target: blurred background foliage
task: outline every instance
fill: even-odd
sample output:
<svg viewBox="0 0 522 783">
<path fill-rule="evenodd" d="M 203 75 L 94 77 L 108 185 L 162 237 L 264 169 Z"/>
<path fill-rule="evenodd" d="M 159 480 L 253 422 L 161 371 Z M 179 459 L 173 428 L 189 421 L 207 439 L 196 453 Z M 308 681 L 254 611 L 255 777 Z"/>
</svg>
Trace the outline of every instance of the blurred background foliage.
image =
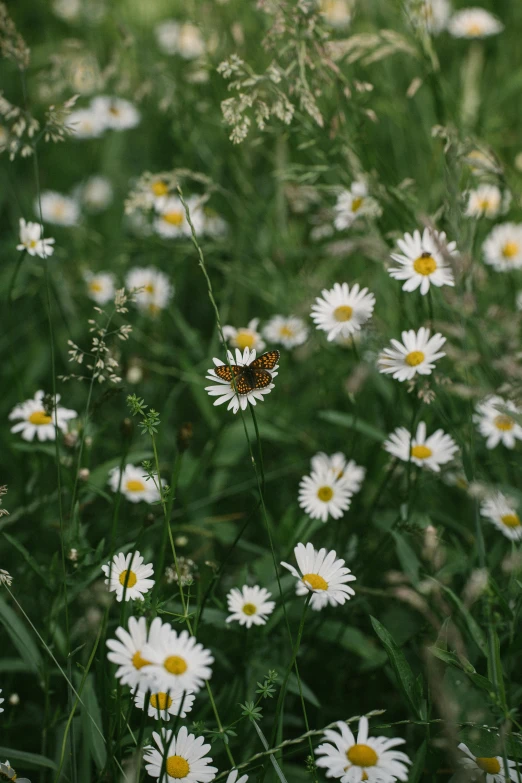
<svg viewBox="0 0 522 783">
<path fill-rule="evenodd" d="M 107 472 L 126 456 L 134 465 L 151 456 L 150 445 L 128 418 L 125 395 L 134 391 L 161 414 L 158 445 L 163 476 L 171 475 L 181 426 L 190 422 L 194 436 L 183 457 L 173 517 L 175 536 L 186 538 L 179 552 L 195 562 L 194 601 L 212 589 L 197 636 L 216 656 L 214 679 L 221 714 L 237 719 L 238 703 L 254 697 L 255 684 L 272 668 L 281 672 L 291 656 L 279 606 L 264 628 L 248 634 L 225 625 L 227 590 L 247 582 L 265 586 L 277 597 L 277 586 L 241 419 L 213 406 L 203 387 L 212 356 L 222 356 L 214 316 L 192 242 L 136 234 L 124 213 L 124 200 L 141 173 L 183 170 L 207 177 L 210 206 L 229 223 L 226 237 L 200 240 L 223 322 L 238 326 L 279 313 L 308 317 L 314 298 L 336 281 L 360 282 L 376 294 L 377 306 L 367 337 L 355 350 L 331 344 L 315 331 L 304 346 L 283 354 L 275 390 L 257 409 L 266 474 L 266 501 L 279 560 L 288 560 L 298 540 L 336 549 L 357 576 L 356 596 L 348 606 L 308 615 L 299 661 L 313 728 L 373 709 L 386 709 L 382 722 L 445 718 L 445 724 L 399 726 L 411 755 L 427 740 L 428 757 L 420 760 L 420 779 L 449 779 L 457 734 L 486 755 L 492 751 L 490 735 L 455 730 L 453 722 L 500 725 L 520 702 L 520 579 L 504 565 L 511 546 L 492 526 L 483 529 L 491 581 L 486 595 L 468 610 L 461 598 L 480 562 L 475 537 L 475 501 L 465 489 L 476 478 L 518 493 L 519 453 L 487 452 L 470 424 L 473 401 L 506 383 L 512 389 L 521 379 L 515 356 L 520 324 L 512 278 L 484 270 L 479 248 L 491 225 L 464 219 L 461 195 L 474 179 L 467 155 L 478 148 L 493 162 L 494 178 L 515 195 L 509 219 L 520 220 L 520 46 L 522 5 L 505 0 L 483 3 L 506 24 L 502 35 L 471 44 L 443 33 L 431 40 L 411 28 L 398 1 L 358 3 L 349 30 L 331 29 L 318 17 L 319 40 L 344 42 L 360 36 L 360 55 L 317 65 L 297 3 L 282 5 L 287 25 L 272 50 L 260 45 L 275 19 L 253 3 L 82 0 L 79 16 L 68 21 L 53 11 L 53 3 L 18 2 L 8 9 L 32 53 L 24 78 L 12 60 L 0 61 L 3 96 L 42 120 L 45 109 L 78 93 L 77 108 L 97 94 L 119 95 L 136 103 L 143 118 L 135 129 L 91 139 L 38 144 L 38 157 L 1 158 L 0 193 L 2 408 L 0 466 L 10 516 L 0 519 L 0 564 L 13 574 L 15 595 L 61 662 L 65 655 L 59 545 L 59 513 L 53 445 L 23 442 L 9 432 L 8 412 L 17 403 L 53 386 L 43 260 L 25 256 L 12 291 L 19 218 L 35 219 L 36 166 L 41 188 L 70 193 L 92 173 L 109 177 L 114 189 L 113 203 L 100 214 L 84 214 L 77 228 L 47 227 L 57 246 L 49 262 L 51 311 L 57 374 L 68 374 L 67 339 L 86 345 L 93 304 L 86 295 L 83 271 L 112 271 L 121 283 L 130 267 L 154 265 L 167 273 L 176 290 L 170 306 L 153 320 L 130 306 L 131 340 L 118 346 L 123 381 L 112 388 L 95 386 L 82 465 L 91 471 L 69 513 L 79 443 L 59 443 L 67 547 L 79 550 L 78 562 L 67 564 L 75 670 L 81 677 L 106 604 L 98 566 L 110 556 L 108 539 L 115 499 L 107 485 Z M 434 293 L 435 327 L 448 336 L 451 347 L 431 386 L 436 398 L 429 406 L 375 370 L 377 351 L 402 330 L 429 323 L 425 298 L 402 293 L 384 270 L 395 238 L 429 221 L 455 239 L 464 261 L 456 290 Z M 0 682 L 5 693 L 16 690 L 22 702 L 0 737 L 0 746 L 57 758 L 68 712 L 63 681 L 19 613 L 3 595 L 0 616 L 5 626 Z M 323 127 L 298 104 L 291 124 L 271 118 L 262 132 L 253 124 L 244 143 L 232 145 L 219 104 L 231 95 L 216 66 L 236 52 L 257 74 L 302 47 Z M 412 496 L 401 467 L 390 478 L 381 441 L 397 426 L 407 426 L 420 407 L 430 429 L 442 427 L 456 438 L 468 462 L 452 481 L 416 471 Z M 324 524 L 308 519 L 297 505 L 297 485 L 316 451 L 342 451 L 367 469 L 366 482 L 344 518 Z M 333 208 L 332 186 L 346 187 L 365 171 L 384 212 L 380 218 L 335 239 L 313 240 L 313 219 Z M 122 501 L 118 544 L 127 552 L 139 538 L 142 551 L 152 559 L 163 534 L 161 508 Z M 198 63 L 160 54 L 153 33 L 156 24 L 169 16 L 197 23 L 208 48 Z M 114 708 L 114 689 L 101 646 L 88 682 L 89 703 L 104 716 Z M 74 719 L 85 779 L 104 770 L 81 708 Z M 494 676 L 487 627 L 499 642 L 506 697 L 500 698 L 471 675 Z M 304 732 L 295 679 L 291 681 L 285 716 L 285 736 Z M 73 381 L 57 384 L 64 406 L 85 412 L 87 385 Z M 396 648 L 390 653 L 369 620 L 373 614 L 403 652 L 415 682 L 408 693 Z M 234 743 L 247 758 L 261 748 L 248 722 L 241 723 Z M 293 578 L 282 576 L 292 627 L 297 627 L 302 604 L 293 598 Z M 302 746 L 288 768 L 288 781 L 308 780 Z M 203 193 L 207 188 L 189 174 L 180 176 L 184 193 Z M 201 693 L 193 719 L 214 721 Z M 163 608 L 177 609 L 175 587 L 169 586 Z M 437 543 L 429 551 L 429 525 L 437 529 Z M 141 368 L 139 383 L 129 381 L 130 367 Z M 115 608 L 108 617 L 111 631 L 119 621 Z M 269 735 L 272 704 L 267 703 L 265 723 Z M 221 769 L 226 763 L 219 745 L 214 746 Z M 211 580 L 226 556 L 218 583 Z M 509 753 L 522 757 L 515 739 Z M 243 524 L 246 532 L 229 552 Z M 447 655 L 428 652 L 435 643 Z"/>
</svg>

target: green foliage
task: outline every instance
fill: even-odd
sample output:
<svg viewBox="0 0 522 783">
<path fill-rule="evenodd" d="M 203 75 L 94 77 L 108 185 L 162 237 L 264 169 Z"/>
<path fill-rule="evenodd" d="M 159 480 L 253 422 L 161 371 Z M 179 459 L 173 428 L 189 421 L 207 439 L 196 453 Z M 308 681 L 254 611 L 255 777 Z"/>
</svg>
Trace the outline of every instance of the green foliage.
<svg viewBox="0 0 522 783">
<path fill-rule="evenodd" d="M 42 783 L 103 783 L 144 776 L 143 749 L 162 726 L 203 734 L 222 782 L 234 765 L 259 783 L 320 783 L 325 777 L 314 756 L 324 728 L 371 712 L 370 735 L 402 738 L 411 761 L 408 783 L 445 780 L 457 772 L 458 742 L 465 742 L 475 755 L 522 759 L 520 539 L 509 541 L 517 522 L 490 524 L 480 504 L 500 491 L 521 514 L 520 445 L 488 447 L 474 417 L 476 404 L 492 393 L 504 400 L 495 407 L 509 433 L 522 423 L 520 268 L 499 272 L 485 262 L 484 242 L 496 225 L 522 222 L 521 73 L 516 69 L 522 4 L 481 0 L 481 6 L 502 19 L 502 33 L 472 41 L 414 23 L 422 2 L 357 1 L 125 0 L 20 0 L 0 7 L 0 265 L 2 399 L 0 469 L 0 520 L 0 699 L 0 756 Z M 160 620 L 194 636 L 213 655 L 212 676 L 185 718 L 159 719 L 136 707 L 129 686 L 118 683 L 106 647 L 131 616 Z M 228 347 L 258 339 L 282 351 L 272 392 L 235 415 L 206 392 L 214 357 L 228 365 L 222 327 L 245 331 L 244 342 L 225 328 Z M 317 452 L 343 455 L 365 469 L 364 479 L 340 518 L 312 519 L 298 502 L 299 486 Z M 301 542 L 334 551 L 355 576 L 353 597 L 342 605 L 307 608 L 282 560 L 295 566 L 294 546 Z M 457 243 L 458 256 L 442 252 L 455 284 L 408 292 L 389 272 L 401 236 L 433 227 Z M 337 343 L 313 327 L 310 310 L 322 291 L 342 282 L 368 288 L 377 298 L 373 315 L 356 336 Z M 389 341 L 422 326 L 444 334 L 444 354 L 431 373 L 403 383 L 379 372 L 377 363 Z M 454 438 L 459 452 L 438 473 L 413 462 L 393 457 L 382 446 L 398 426 L 415 436 L 419 421 Z M 104 95 L 126 99 L 139 111 L 139 122 L 124 130 L 106 128 L 86 139 L 66 128 L 66 117 Z M 39 222 L 42 196 L 48 190 L 70 195 L 79 206 L 80 218 L 72 224 L 44 219 L 44 236 L 54 238 L 53 255 L 18 249 L 21 218 Z M 138 551 L 154 568 L 154 585 L 141 600 L 114 602 L 101 569 L 117 554 L 131 558 Z M 276 605 L 265 624 L 248 628 L 229 621 L 228 595 L 244 585 L 266 587 Z M 22 437 L 9 413 L 42 388 L 40 422 L 56 418 L 61 407 L 75 411 L 54 440 Z M 338 196 L 364 181 L 372 210 L 350 215 L 351 226 L 336 228 Z M 265 327 L 277 314 L 302 318 L 307 336 L 291 349 L 266 334 Z M 503 205 L 495 217 L 467 215 L 468 195 L 482 183 L 498 187 Z M 162 50 L 156 26 L 170 18 L 195 24 L 181 38 L 195 56 Z M 102 207 L 88 201 L 91 176 L 103 176 L 113 195 Z M 93 276 L 110 273 L 115 288 L 104 304 L 94 297 Z M 164 276 L 130 291 L 129 272 L 151 267 Z M 138 469 L 134 490 L 112 480 L 128 464 Z M 140 482 L 155 499 L 135 501 Z M 166 190 L 171 208 L 160 232 Z M 156 298 L 158 285 L 171 286 L 164 300 Z M 347 10 L 350 23 L 328 18 Z"/>
</svg>

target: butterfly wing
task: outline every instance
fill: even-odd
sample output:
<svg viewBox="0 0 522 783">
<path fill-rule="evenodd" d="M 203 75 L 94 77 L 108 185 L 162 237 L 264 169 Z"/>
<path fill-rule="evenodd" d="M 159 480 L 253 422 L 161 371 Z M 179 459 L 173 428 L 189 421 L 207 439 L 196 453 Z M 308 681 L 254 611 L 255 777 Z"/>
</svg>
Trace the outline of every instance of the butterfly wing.
<svg viewBox="0 0 522 783">
<path fill-rule="evenodd" d="M 255 378 L 252 371 L 248 368 L 242 368 L 244 371 L 235 378 L 235 386 L 238 394 L 243 395 L 247 394 L 255 389 Z"/>
<path fill-rule="evenodd" d="M 279 350 L 273 349 L 275 350 L 268 351 L 256 358 L 249 366 L 254 369 L 273 370 L 279 360 L 280 356 Z M 256 387 L 259 388 L 265 388 L 264 387 Z"/>
<path fill-rule="evenodd" d="M 265 388 L 271 384 L 272 380 L 272 376 L 270 372 L 264 369 L 252 369 L 253 378 L 255 385 L 255 389 L 261 389 Z"/>
<path fill-rule="evenodd" d="M 215 374 L 220 378 L 228 382 L 231 382 L 233 377 L 240 375 L 243 368 L 237 365 L 222 365 L 214 367 Z"/>
</svg>

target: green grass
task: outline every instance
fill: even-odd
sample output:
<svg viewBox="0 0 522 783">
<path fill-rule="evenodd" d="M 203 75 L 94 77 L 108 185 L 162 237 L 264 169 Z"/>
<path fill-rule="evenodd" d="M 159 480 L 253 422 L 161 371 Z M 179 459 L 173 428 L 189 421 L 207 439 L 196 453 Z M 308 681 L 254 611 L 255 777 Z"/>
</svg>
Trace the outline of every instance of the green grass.
<svg viewBox="0 0 522 783">
<path fill-rule="evenodd" d="M 457 743 L 464 740 L 476 754 L 522 760 L 520 655 L 521 549 L 480 516 L 476 487 L 495 487 L 520 501 L 520 447 L 487 449 L 472 420 L 475 403 L 492 392 L 520 402 L 520 271 L 500 274 L 483 263 L 482 244 L 495 223 L 521 221 L 520 69 L 516 69 L 522 6 L 505 0 L 483 4 L 506 25 L 502 34 L 478 42 L 419 34 L 408 23 L 399 1 L 359 3 L 350 29 L 333 30 L 312 10 L 300 13 L 293 2 L 278 6 L 286 27 L 267 49 L 261 43 L 278 20 L 249 3 L 113 2 L 96 22 L 93 2 L 83 1 L 89 18 L 67 23 L 45 5 L 21 0 L 9 10 L 32 55 L 25 69 L 8 55 L 0 60 L 3 97 L 45 124 L 45 111 L 79 92 L 80 63 L 96 80 L 92 92 L 79 96 L 77 108 L 99 94 L 123 96 L 138 105 L 142 122 L 134 129 L 85 140 L 45 141 L 41 132 L 28 141 L 37 155 L 0 158 L 0 265 L 2 394 L 0 480 L 8 489 L 0 522 L 0 566 L 14 577 L 11 588 L 0 587 L 1 658 L 0 762 L 8 758 L 20 777 L 46 782 L 118 781 L 139 759 L 157 725 L 132 706 L 128 686 L 119 687 L 106 657 L 106 640 L 135 613 L 190 628 L 215 657 L 210 690 L 202 689 L 188 718 L 169 722 L 205 735 L 220 774 L 241 763 L 254 781 L 323 781 L 308 759 L 325 725 L 374 711 L 373 734 L 403 737 L 414 766 L 409 781 L 447 781 L 457 768 Z M 205 377 L 214 357 L 226 358 L 218 322 L 238 327 L 279 314 L 302 316 L 311 330 L 304 346 L 282 353 L 274 390 L 253 410 L 235 416 L 207 395 Z M 131 304 L 112 323 L 132 325 L 129 341 L 113 340 L 121 382 L 60 381 L 59 376 L 88 369 L 68 362 L 68 339 L 88 350 L 94 303 L 87 297 L 83 271 L 111 271 L 122 287 L 129 268 L 153 265 L 167 274 L 176 291 L 168 307 L 152 319 Z M 139 176 L 173 171 L 186 197 L 200 193 L 229 226 L 224 238 L 167 239 L 133 233 L 123 205 Z M 39 220 L 32 207 L 41 189 L 68 193 L 93 173 L 109 177 L 115 193 L 111 206 L 70 228 L 46 224 L 44 235 L 56 238 L 55 253 L 47 260 L 18 253 L 18 219 Z M 430 223 L 458 245 L 455 287 L 406 294 L 386 270 L 397 238 Z M 282 93 L 296 106 L 289 125 L 272 116 L 261 131 L 254 120 L 243 143 L 233 144 L 219 104 L 234 95 L 216 67 L 236 52 L 258 76 L 274 61 L 289 72 L 278 84 L 259 79 L 256 97 L 271 105 Z M 311 521 L 297 503 L 299 482 L 317 451 L 342 452 L 367 469 L 364 485 L 341 520 Z M 344 606 L 306 612 L 281 561 L 294 562 L 293 547 L 300 541 L 336 550 L 357 577 L 354 598 Z M 417 392 L 377 371 L 376 356 L 400 331 L 430 325 L 447 337 L 446 355 L 426 381 L 434 399 L 428 404 Z M 143 604 L 109 602 L 100 567 L 116 552 L 138 550 L 160 570 L 183 557 L 194 561 L 194 580 L 181 592 L 163 577 Z M 377 305 L 356 349 L 340 347 L 313 328 L 309 310 L 322 289 L 344 281 L 371 289 Z M 452 480 L 403 462 L 392 469 L 381 442 L 397 427 L 421 420 L 450 434 L 460 446 Z M 55 387 L 64 406 L 78 411 L 77 439 L 27 443 L 10 431 L 9 413 L 16 404 Z M 331 224 L 336 188 L 346 188 L 364 173 L 383 214 L 316 242 L 310 232 L 318 219 Z M 152 29 L 168 16 L 198 22 L 208 47 L 201 66 L 208 80 L 193 81 L 194 62 L 160 54 Z M 108 472 L 125 461 L 149 464 L 171 487 L 156 505 L 132 504 L 108 488 Z M 269 589 L 277 607 L 265 626 L 247 631 L 227 622 L 227 592 L 248 583 Z M 510 211 L 494 220 L 466 218 L 464 192 L 484 179 L 512 192 Z M 371 33 L 385 41 L 332 62 L 327 44 Z M 135 394 L 160 415 L 157 431 L 143 431 L 126 398 Z M 323 119 L 317 122 L 295 96 L 303 74 Z M 467 155 L 478 148 L 492 157 L 496 170 L 473 174 Z M 470 601 L 470 581 L 487 568 L 488 586 Z M 306 186 L 313 201 L 296 211 L 295 193 Z M 255 691 L 274 672 L 272 699 Z M 428 552 L 429 525 L 437 530 L 437 548 Z M 259 700 L 262 715 L 256 724 L 248 703 Z M 139 383 L 129 381 L 129 368 L 141 368 Z M 416 78 L 421 84 L 411 98 L 406 93 Z M 146 780 L 142 767 L 127 780 Z M 191 438 L 179 437 L 190 423 Z"/>
</svg>

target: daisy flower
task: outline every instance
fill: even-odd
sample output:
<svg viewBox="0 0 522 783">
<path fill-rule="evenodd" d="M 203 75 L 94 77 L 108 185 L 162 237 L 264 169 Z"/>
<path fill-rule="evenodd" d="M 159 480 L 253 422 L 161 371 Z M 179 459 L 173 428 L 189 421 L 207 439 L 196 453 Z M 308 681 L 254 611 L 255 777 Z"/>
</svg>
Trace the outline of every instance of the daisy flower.
<svg viewBox="0 0 522 783">
<path fill-rule="evenodd" d="M 79 139 L 99 138 L 105 130 L 106 126 L 100 115 L 96 113 L 90 108 L 84 108 L 73 111 L 69 114 L 65 122 L 65 126 L 72 132 L 72 136 Z"/>
<path fill-rule="evenodd" d="M 321 0 L 320 5 L 320 12 L 327 23 L 333 27 L 338 28 L 345 28 L 351 23 L 353 2 L 348 2 L 348 0 Z"/>
<path fill-rule="evenodd" d="M 417 230 L 411 235 L 407 233 L 396 242 L 401 253 L 392 253 L 390 257 L 401 266 L 390 268 L 388 272 L 392 278 L 405 281 L 402 290 L 412 292 L 419 288 L 422 295 L 427 294 L 431 285 L 438 287 L 445 285 L 454 286 L 454 279 L 452 271 L 446 262 L 445 256 L 457 254 L 455 242 L 446 243 L 446 236 L 444 232 L 431 231 L 427 227 L 422 234 Z"/>
<path fill-rule="evenodd" d="M 359 217 L 376 217 L 380 215 L 382 211 L 377 201 L 368 195 L 368 189 L 366 183 L 362 181 L 353 182 L 349 190 L 344 190 L 338 195 L 334 210 L 335 214 L 334 223 L 336 230 L 343 230 L 349 228 Z"/>
<path fill-rule="evenodd" d="M 451 5 L 449 0 L 417 0 L 410 0 L 408 11 L 411 16 L 411 20 L 416 27 L 422 28 L 427 32 L 431 34 L 438 34 L 446 29 L 451 12 Z"/>
<path fill-rule="evenodd" d="M 152 479 L 146 479 L 143 468 L 128 464 L 124 468 L 122 475 L 119 466 L 110 470 L 108 482 L 113 492 L 118 492 L 118 488 L 122 495 L 128 500 L 133 503 L 137 503 L 141 501 L 151 504 L 160 500 L 160 494 L 156 485 Z"/>
<path fill-rule="evenodd" d="M 218 375 L 219 371 L 228 376 L 227 370 L 218 369 L 226 366 L 220 359 L 212 358 L 216 369 L 210 369 L 206 375 L 207 379 L 215 383 L 204 388 L 210 395 L 218 397 L 214 403 L 215 407 L 228 401 L 227 410 L 232 410 L 235 415 L 240 408 L 244 411 L 249 403 L 255 406 L 258 401 L 263 401 L 265 395 L 269 394 L 274 387 L 273 380 L 277 375 L 278 363 L 274 364 L 271 370 L 266 369 L 262 371 L 262 375 L 258 378 L 253 374 L 253 368 L 245 370 L 235 376 L 235 382 Z M 256 360 L 256 351 L 246 347 L 243 352 L 236 348 L 235 357 L 231 351 L 227 352 L 229 364 L 247 368 Z M 242 378 L 251 391 L 245 393 L 236 391 Z M 258 380 L 262 383 L 268 383 L 263 388 L 253 388 Z M 273 379 L 269 382 L 268 375 Z"/>
<path fill-rule="evenodd" d="M 470 39 L 483 38 L 498 34 L 503 31 L 504 25 L 493 15 L 484 9 L 479 7 L 471 7 L 462 9 L 454 13 L 448 24 L 448 30 L 451 35 L 458 38 L 465 38 Z"/>
<path fill-rule="evenodd" d="M 408 781 L 408 764 L 412 763 L 405 753 L 393 749 L 406 741 L 400 738 L 368 737 L 369 726 L 367 718 L 363 716 L 359 721 L 357 740 L 347 724 L 341 721 L 337 723 L 338 731 L 330 729 L 325 730 L 324 737 L 327 742 L 318 746 L 316 750 L 318 767 L 326 768 L 326 777 L 340 778 L 342 783 L 360 783 L 365 780 L 371 783 L 392 783 L 396 780 Z"/>
<path fill-rule="evenodd" d="M 22 218 L 20 218 L 20 244 L 15 248 L 20 251 L 25 250 L 31 256 L 37 256 L 44 258 L 51 256 L 54 251 L 53 245 L 55 242 L 54 238 L 42 238 L 42 227 L 39 223 L 27 222 Z"/>
<path fill-rule="evenodd" d="M 173 692 L 154 692 L 150 693 L 147 716 L 157 719 L 168 721 L 172 715 L 184 718 L 192 709 L 195 697 L 192 693 L 180 691 Z M 134 701 L 136 706 L 143 711 L 145 704 L 147 691 L 138 690 L 134 695 Z"/>
<path fill-rule="evenodd" d="M 84 204 L 90 212 L 99 212 L 105 210 L 111 203 L 113 199 L 113 188 L 111 182 L 107 177 L 100 175 L 93 175 L 84 183 L 80 190 L 82 200 Z"/>
<path fill-rule="evenodd" d="M 134 690 L 138 685 L 141 689 L 156 692 L 152 682 L 144 671 L 144 667 L 149 666 L 151 662 L 143 656 L 143 651 L 148 641 L 153 647 L 162 629 L 163 623 L 159 617 L 154 618 L 148 631 L 145 617 L 136 618 L 131 616 L 128 622 L 128 632 L 121 626 L 116 629 L 115 634 L 117 638 L 106 640 L 109 651 L 107 656 L 109 661 L 118 665 L 115 677 L 124 685 L 128 685 Z"/>
<path fill-rule="evenodd" d="M 156 268 L 151 266 L 146 268 L 136 267 L 130 270 L 126 277 L 126 287 L 131 291 L 135 292 L 134 296 L 137 307 L 143 312 L 147 312 L 152 315 L 156 315 L 159 311 L 166 308 L 174 292 L 174 288 L 165 274 Z"/>
<path fill-rule="evenodd" d="M 176 736 L 172 730 L 167 730 L 162 728 L 160 732 L 153 732 L 152 736 L 156 747 L 149 745 L 144 748 L 144 757 L 146 771 L 151 777 L 158 778 L 161 783 L 171 783 L 171 781 L 179 780 L 185 783 L 208 783 L 213 780 L 218 768 L 208 765 L 212 762 L 212 758 L 205 755 L 211 748 L 211 744 L 205 744 L 204 737 L 200 736 L 196 738 L 194 734 L 189 734 L 187 728 L 183 725 Z"/>
<path fill-rule="evenodd" d="M 275 605 L 275 601 L 270 601 L 271 593 L 264 588 L 257 586 L 250 587 L 245 585 L 240 589 L 234 588 L 228 593 L 227 598 L 228 608 L 231 613 L 227 618 L 226 622 L 238 621 L 240 625 L 245 625 L 249 629 L 253 625 L 261 625 L 265 624 L 268 617 L 273 611 Z"/>
<path fill-rule="evenodd" d="M 501 212 L 507 211 L 510 201 L 510 196 L 507 192 L 504 197 L 499 187 L 495 185 L 484 183 L 475 188 L 470 190 L 467 194 L 467 204 L 465 214 L 468 217 L 476 218 L 485 217 L 493 219 L 497 217 Z"/>
<path fill-rule="evenodd" d="M 243 327 L 237 329 L 232 326 L 228 325 L 223 326 L 223 335 L 232 348 L 239 348 L 242 352 L 245 348 L 254 349 L 257 351 L 262 351 L 266 345 L 257 329 L 260 320 L 256 318 L 250 321 L 247 327 Z"/>
<path fill-rule="evenodd" d="M 263 335 L 270 343 L 279 344 L 288 349 L 291 349 L 304 343 L 308 336 L 308 329 L 304 321 L 300 318 L 293 316 L 286 316 L 276 315 L 267 323 L 263 329 Z"/>
<path fill-rule="evenodd" d="M 464 743 L 460 743 L 457 748 L 465 754 L 466 758 L 462 757 L 459 761 L 461 767 L 468 773 L 470 780 L 478 780 L 487 783 L 505 783 L 510 780 L 516 783 L 518 783 L 519 779 L 516 762 L 507 759 L 508 768 L 507 773 L 504 765 L 504 761 L 501 756 L 493 757 L 476 757 Z"/>
<path fill-rule="evenodd" d="M 0 763 L 0 778 L 18 783 L 31 783 L 30 779 L 24 778 L 19 778 L 16 773 L 16 772 L 10 765 L 9 761 L 7 759 L 4 763 Z"/>
<path fill-rule="evenodd" d="M 515 503 L 500 492 L 484 501 L 481 506 L 481 514 L 493 524 L 508 538 L 512 540 L 517 541 L 522 539 L 522 523 Z"/>
<path fill-rule="evenodd" d="M 483 249 L 485 263 L 492 266 L 497 271 L 508 271 L 522 267 L 522 224 L 517 224 L 509 222 L 498 225 L 493 229 L 484 242 Z"/>
<path fill-rule="evenodd" d="M 122 553 L 116 554 L 108 564 L 102 565 L 101 569 L 107 578 L 104 583 L 109 586 L 109 592 L 116 592 L 116 600 L 121 602 L 125 593 L 125 600 L 143 600 L 143 596 L 152 588 L 155 582 L 149 578 L 154 572 L 152 564 L 144 564 L 144 560 L 139 551 L 125 555 Z"/>
<path fill-rule="evenodd" d="M 454 440 L 440 429 L 426 438 L 426 426 L 424 422 L 419 422 L 416 432 L 414 436 L 404 427 L 397 428 L 383 444 L 384 449 L 394 456 L 406 462 L 411 462 L 420 467 L 426 467 L 436 472 L 440 472 L 440 466 L 449 462 L 453 459 L 458 447 Z"/>
<path fill-rule="evenodd" d="M 352 493 L 357 493 L 360 489 L 365 476 L 366 468 L 357 465 L 354 460 L 347 461 L 345 455 L 339 452 L 329 456 L 323 452 L 320 452 L 312 458 L 311 463 L 312 470 L 317 473 L 323 470 L 334 470 L 338 480 L 342 480 L 347 489 Z"/>
<path fill-rule="evenodd" d="M 156 26 L 154 31 L 159 49 L 166 55 L 178 55 L 187 60 L 196 59 L 205 53 L 205 41 L 198 27 L 188 22 L 181 24 L 175 20 L 166 20 Z"/>
<path fill-rule="evenodd" d="M 104 305 L 113 300 L 115 295 L 115 283 L 113 274 L 104 272 L 94 273 L 87 271 L 84 274 L 84 279 L 86 283 L 88 296 L 99 305 Z"/>
<path fill-rule="evenodd" d="M 338 336 L 347 337 L 360 330 L 362 325 L 371 318 L 375 303 L 375 298 L 373 294 L 368 292 L 367 288 L 360 289 L 360 285 L 356 284 L 350 289 L 347 283 L 335 283 L 332 289 L 323 289 L 322 297 L 316 297 L 316 302 L 312 307 L 311 317 L 315 324 L 316 328 L 327 332 L 327 340 L 332 341 Z"/>
<path fill-rule="evenodd" d="M 330 516 L 337 520 L 342 517 L 345 511 L 349 509 L 351 502 L 352 492 L 345 481 L 339 478 L 337 470 L 321 468 L 320 470 L 313 470 L 309 476 L 305 476 L 300 480 L 298 498 L 299 506 L 313 519 L 320 519 L 325 523 Z"/>
<path fill-rule="evenodd" d="M 186 215 L 185 209 L 180 199 L 176 196 L 169 196 L 164 202 L 156 201 L 156 207 L 159 213 L 154 222 L 154 228 L 159 235 L 168 239 L 191 236 L 191 230 Z M 201 205 L 201 199 L 195 195 L 186 199 L 186 202 L 195 231 L 198 235 L 203 233 L 205 222 L 205 217 Z"/>
<path fill-rule="evenodd" d="M 142 651 L 142 656 L 150 662 L 144 669 L 144 674 L 151 677 L 158 687 L 165 692 L 189 691 L 198 692 L 204 684 L 212 676 L 211 664 L 215 661 L 209 650 L 205 649 L 201 643 L 197 643 L 195 637 L 189 635 L 188 631 L 184 630 L 178 633 L 166 622 L 153 642 L 145 645 Z"/>
<path fill-rule="evenodd" d="M 395 339 L 391 340 L 392 348 L 384 348 L 378 360 L 380 373 L 391 374 L 393 378 L 401 382 L 412 379 L 417 375 L 430 375 L 435 367 L 435 362 L 447 354 L 439 350 L 447 340 L 439 332 L 430 337 L 430 330 L 422 326 L 417 332 L 411 330 L 402 332 L 402 343 Z"/>
<path fill-rule="evenodd" d="M 486 439 L 486 448 L 493 449 L 500 443 L 511 450 L 515 447 L 517 439 L 522 441 L 522 426 L 507 414 L 498 409 L 505 408 L 518 415 L 522 413 L 512 401 L 504 399 L 497 395 L 491 395 L 477 405 L 474 419 L 479 431 Z"/>
<path fill-rule="evenodd" d="M 248 779 L 248 775 L 242 775 L 239 779 L 238 776 L 239 772 L 234 768 L 229 774 L 226 780 L 226 783 L 247 783 Z"/>
<path fill-rule="evenodd" d="M 121 131 L 133 128 L 139 124 L 141 117 L 140 113 L 132 103 L 122 98 L 105 96 L 98 96 L 91 101 L 91 110 L 105 128 Z"/>
<path fill-rule="evenodd" d="M 36 215 L 40 216 L 40 203 L 41 205 L 41 217 L 43 222 L 49 223 L 62 226 L 72 226 L 78 223 L 80 216 L 80 210 L 76 200 L 57 192 L 48 190 L 41 193 L 40 200 L 35 200 L 34 209 Z"/>
<path fill-rule="evenodd" d="M 355 594 L 353 589 L 346 584 L 357 579 L 346 566 L 343 559 L 336 559 L 336 551 L 327 552 L 325 548 L 316 551 L 311 543 L 299 543 L 294 549 L 298 569 L 285 562 L 280 563 L 297 579 L 296 590 L 297 595 L 302 596 L 312 592 L 311 605 L 314 610 L 320 610 L 328 604 L 332 606 L 342 605 Z"/>
<path fill-rule="evenodd" d="M 77 418 L 78 415 L 76 411 L 59 406 L 60 395 L 56 395 L 53 411 L 44 408 L 44 392 L 40 390 L 35 393 L 34 398 L 25 401 L 14 408 L 9 415 L 9 420 L 20 420 L 11 428 L 11 432 L 20 433 L 22 438 L 27 441 L 32 441 L 36 435 L 39 441 L 55 440 L 56 436 L 55 425 L 62 432 L 67 432 L 69 420 Z"/>
</svg>

